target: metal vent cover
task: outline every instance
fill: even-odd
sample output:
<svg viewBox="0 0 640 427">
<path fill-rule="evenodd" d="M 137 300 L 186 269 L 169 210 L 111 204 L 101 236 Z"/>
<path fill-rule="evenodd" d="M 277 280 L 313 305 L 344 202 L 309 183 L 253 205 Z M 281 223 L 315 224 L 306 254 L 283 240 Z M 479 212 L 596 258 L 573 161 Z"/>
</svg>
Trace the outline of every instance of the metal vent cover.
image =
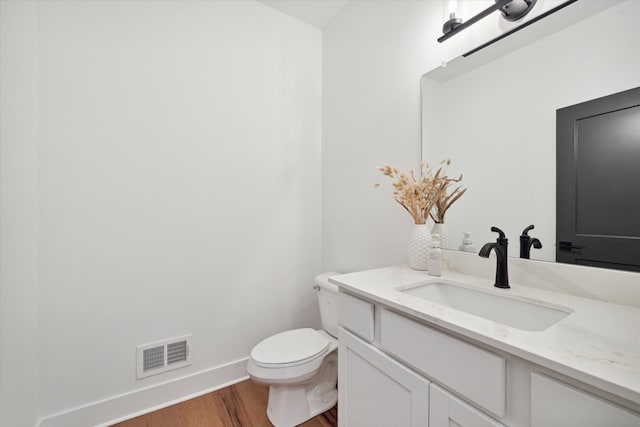
<svg viewBox="0 0 640 427">
<path fill-rule="evenodd" d="M 187 340 L 171 343 L 167 345 L 167 364 L 170 365 L 186 361 L 188 356 L 188 349 Z"/>
<path fill-rule="evenodd" d="M 137 360 L 136 378 L 139 379 L 171 370 L 191 365 L 191 335 L 187 335 L 152 343 L 137 346 L 136 356 Z"/>
<path fill-rule="evenodd" d="M 149 348 L 143 350 L 143 371 L 146 372 L 156 369 L 161 368 L 165 366 L 165 355 L 164 346 L 155 347 Z"/>
</svg>

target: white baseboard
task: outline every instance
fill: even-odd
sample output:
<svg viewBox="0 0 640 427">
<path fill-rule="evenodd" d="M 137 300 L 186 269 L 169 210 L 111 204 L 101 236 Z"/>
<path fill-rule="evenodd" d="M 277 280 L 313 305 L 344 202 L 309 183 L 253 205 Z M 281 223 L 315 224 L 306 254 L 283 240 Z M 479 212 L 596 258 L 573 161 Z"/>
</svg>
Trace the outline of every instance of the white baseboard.
<svg viewBox="0 0 640 427">
<path fill-rule="evenodd" d="M 248 358 L 244 358 L 239 360 L 176 379 L 129 392 L 41 418 L 35 426 L 40 427 L 84 427 L 95 426 L 104 427 L 190 399 L 244 380 L 248 378 L 246 369 Z"/>
</svg>

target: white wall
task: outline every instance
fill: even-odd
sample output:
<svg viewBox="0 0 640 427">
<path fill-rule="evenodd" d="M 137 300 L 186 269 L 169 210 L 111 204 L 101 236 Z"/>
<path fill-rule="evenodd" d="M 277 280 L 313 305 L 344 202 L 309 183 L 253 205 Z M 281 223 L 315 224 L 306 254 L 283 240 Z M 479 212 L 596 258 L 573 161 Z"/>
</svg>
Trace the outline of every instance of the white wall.
<svg viewBox="0 0 640 427">
<path fill-rule="evenodd" d="M 36 41 L 26 46 L 29 73 L 37 62 L 37 101 L 25 106 L 24 118 L 37 117 L 37 152 L 29 146 L 21 159 L 28 169 L 3 171 L 3 208 L 22 183 L 10 179 L 23 178 L 28 188 L 21 228 L 36 224 L 39 231 L 39 286 L 23 289 L 19 280 L 3 275 L 3 369 L 16 369 L 17 361 L 5 359 L 5 336 L 15 341 L 21 318 L 39 319 L 39 341 L 35 347 L 33 319 L 27 326 L 29 345 L 20 358 L 33 359 L 39 349 L 39 414 L 45 416 L 247 357 L 252 346 L 268 335 L 294 327 L 319 325 L 312 278 L 321 271 L 320 143 L 321 31 L 254 1 L 126 1 L 49 1 L 37 4 L 37 21 L 25 30 Z M 193 363 L 191 367 L 135 381 L 135 345 L 192 332 Z M 34 101 L 30 87 L 2 93 L 3 106 L 17 103 L 25 92 Z M 13 404 L 6 391 L 20 386 L 16 377 L 3 377 L 3 404 Z M 20 137 L 3 130 L 1 148 L 17 146 Z M 5 295 L 17 294 L 20 309 L 5 313 Z M 3 89 L 21 82 L 3 73 Z M 15 274 L 27 275 L 32 259 Z M 14 241 L 3 233 L 3 244 L 14 245 Z M 20 31 L 3 25 L 3 34 Z M 30 122 L 25 123 L 16 131 L 27 132 Z"/>
<path fill-rule="evenodd" d="M 0 1 L 0 214 L 0 426 L 32 426 L 38 417 L 38 386 L 39 382 L 38 347 L 38 165 L 37 146 L 38 142 L 37 103 L 37 8 L 35 3 Z"/>
<path fill-rule="evenodd" d="M 387 163 L 403 168 L 417 167 L 420 160 L 420 76 L 439 64 L 435 41 L 441 29 L 441 3 L 437 1 L 351 1 L 323 31 L 323 257 L 324 269 L 345 272 L 406 262 L 407 241 L 412 225 L 411 217 L 392 199 L 391 183 L 375 168 Z M 381 187 L 373 188 L 375 182 L 381 182 Z"/>
</svg>

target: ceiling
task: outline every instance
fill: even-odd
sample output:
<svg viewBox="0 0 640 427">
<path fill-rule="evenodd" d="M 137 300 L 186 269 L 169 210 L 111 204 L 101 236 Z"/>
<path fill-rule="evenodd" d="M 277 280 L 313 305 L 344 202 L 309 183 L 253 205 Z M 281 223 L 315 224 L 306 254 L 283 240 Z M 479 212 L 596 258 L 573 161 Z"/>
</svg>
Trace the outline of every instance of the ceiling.
<svg viewBox="0 0 640 427">
<path fill-rule="evenodd" d="M 350 0 L 258 0 L 261 2 L 288 15 L 301 20 L 318 28 L 323 29 L 345 6 Z"/>
</svg>

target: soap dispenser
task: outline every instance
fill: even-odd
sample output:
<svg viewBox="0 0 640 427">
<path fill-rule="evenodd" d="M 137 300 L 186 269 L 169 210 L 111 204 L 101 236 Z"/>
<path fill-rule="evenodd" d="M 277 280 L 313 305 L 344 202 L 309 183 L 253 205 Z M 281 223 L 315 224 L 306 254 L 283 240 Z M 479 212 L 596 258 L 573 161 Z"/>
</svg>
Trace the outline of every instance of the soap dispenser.
<svg viewBox="0 0 640 427">
<path fill-rule="evenodd" d="M 459 247 L 459 250 L 465 252 L 471 252 L 475 253 L 476 249 L 473 243 L 471 236 L 471 232 L 467 231 L 463 233 L 463 238 L 462 243 Z"/>
<path fill-rule="evenodd" d="M 431 248 L 429 253 L 428 268 L 428 274 L 434 276 L 441 276 L 442 268 L 442 252 L 441 247 L 440 236 L 437 232 L 431 235 Z"/>
</svg>

